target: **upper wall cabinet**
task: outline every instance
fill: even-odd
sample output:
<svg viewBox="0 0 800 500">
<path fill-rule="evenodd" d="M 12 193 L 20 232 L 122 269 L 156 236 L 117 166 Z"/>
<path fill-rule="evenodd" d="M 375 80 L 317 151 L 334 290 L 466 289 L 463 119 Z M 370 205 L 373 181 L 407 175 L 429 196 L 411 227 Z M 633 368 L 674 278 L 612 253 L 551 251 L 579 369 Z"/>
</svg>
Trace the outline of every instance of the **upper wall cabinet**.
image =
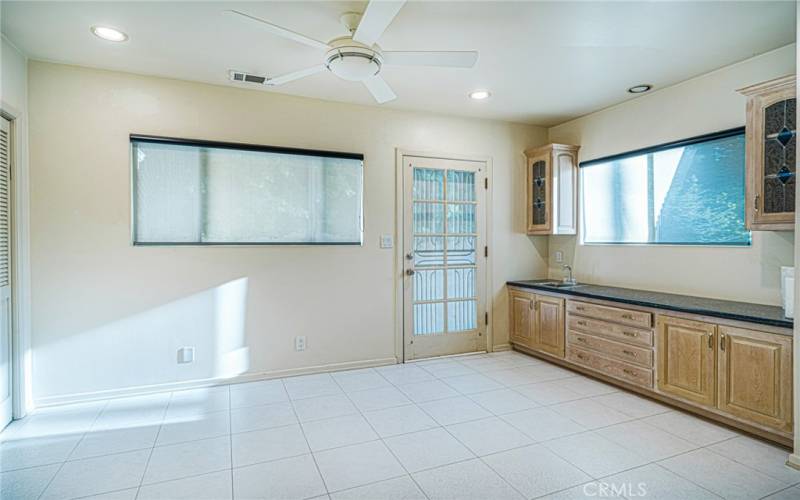
<svg viewBox="0 0 800 500">
<path fill-rule="evenodd" d="M 747 227 L 752 230 L 793 230 L 795 217 L 796 169 L 795 159 L 796 145 L 796 99 L 795 76 L 791 75 L 738 90 L 747 97 L 746 154 L 746 168 L 747 172 L 746 195 Z"/>
<path fill-rule="evenodd" d="M 578 146 L 558 144 L 549 144 L 544 146 L 527 150 L 525 154 L 527 159 L 526 194 L 526 211 L 527 233 L 531 235 L 576 234 L 577 224 L 577 164 Z"/>
</svg>

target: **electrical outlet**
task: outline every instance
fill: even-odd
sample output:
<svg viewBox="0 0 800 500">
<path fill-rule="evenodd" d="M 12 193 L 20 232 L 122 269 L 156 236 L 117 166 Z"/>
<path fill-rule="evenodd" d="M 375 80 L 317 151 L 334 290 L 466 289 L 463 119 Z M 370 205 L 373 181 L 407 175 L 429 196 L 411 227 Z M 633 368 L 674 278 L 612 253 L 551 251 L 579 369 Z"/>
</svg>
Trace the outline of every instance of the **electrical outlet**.
<svg viewBox="0 0 800 500">
<path fill-rule="evenodd" d="M 296 337 L 295 338 L 295 350 L 298 351 L 304 351 L 306 348 L 306 336 L 298 336 Z"/>
<path fill-rule="evenodd" d="M 177 364 L 184 364 L 191 363 L 194 361 L 195 353 L 195 347 L 180 347 L 177 352 Z"/>
<path fill-rule="evenodd" d="M 563 251 L 556 251 L 555 254 L 555 262 L 558 263 L 563 263 L 564 259 L 564 255 Z"/>
<path fill-rule="evenodd" d="M 384 234 L 380 236 L 380 247 L 383 249 L 389 249 L 393 247 L 393 236 L 389 234 Z"/>
</svg>

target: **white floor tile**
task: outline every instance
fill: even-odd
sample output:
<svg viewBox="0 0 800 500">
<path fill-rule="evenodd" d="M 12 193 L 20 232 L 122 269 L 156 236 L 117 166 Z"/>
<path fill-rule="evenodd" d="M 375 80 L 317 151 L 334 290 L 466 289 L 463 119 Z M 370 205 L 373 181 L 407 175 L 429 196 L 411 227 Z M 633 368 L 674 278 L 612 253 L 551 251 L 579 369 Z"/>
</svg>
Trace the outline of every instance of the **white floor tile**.
<svg viewBox="0 0 800 500">
<path fill-rule="evenodd" d="M 288 396 L 281 380 L 265 380 L 255 382 L 236 384 L 230 385 L 230 392 L 231 408 L 239 408 L 288 401 Z"/>
<path fill-rule="evenodd" d="M 306 454 L 310 451 L 302 431 L 299 425 L 288 426 L 234 434 L 232 435 L 233 453 L 233 466 L 238 467 L 273 460 Z"/>
<path fill-rule="evenodd" d="M 644 465 L 649 461 L 634 452 L 611 441 L 594 432 L 586 432 L 549 441 L 542 444 L 547 448 L 596 479 L 632 468 Z M 646 443 L 639 444 L 647 447 Z"/>
<path fill-rule="evenodd" d="M 617 494 L 608 487 L 604 487 L 595 481 L 590 481 L 586 483 L 540 497 L 536 500 L 595 500 L 599 498 L 623 498 L 621 494 Z"/>
<path fill-rule="evenodd" d="M 727 499 L 746 499 L 761 498 L 784 488 L 788 485 L 705 449 L 700 449 L 659 462 L 660 465 L 681 476 Z"/>
<path fill-rule="evenodd" d="M 534 408 L 534 409 L 503 415 L 501 418 L 527 435 L 535 441 L 543 441 L 557 438 L 585 431 L 584 427 L 569 419 L 547 408 Z"/>
<path fill-rule="evenodd" d="M 459 394 L 456 390 L 440 380 L 431 380 L 422 382 L 400 385 L 398 387 L 409 399 L 416 403 L 420 403 L 430 401 L 458 396 Z"/>
<path fill-rule="evenodd" d="M 179 417 L 167 418 L 162 425 L 155 445 L 160 446 L 216 437 L 227 436 L 230 432 L 230 419 L 229 410 Z"/>
<path fill-rule="evenodd" d="M 482 374 L 477 373 L 472 374 L 443 378 L 442 380 L 448 385 L 462 394 L 471 394 L 500 389 L 504 387 L 501 383 Z"/>
<path fill-rule="evenodd" d="M 531 383 L 536 382 L 536 379 L 527 367 L 514 366 L 513 368 L 486 372 L 486 376 L 507 387 L 514 387 Z"/>
<path fill-rule="evenodd" d="M 629 416 L 635 418 L 642 418 L 672 411 L 669 407 L 644 397 L 639 396 L 623 391 L 599 396 L 592 398 L 592 400 L 602 404 Z"/>
<path fill-rule="evenodd" d="M 588 481 L 591 477 L 541 445 L 532 445 L 527 447 L 512 450 L 484 457 L 485 462 L 494 470 L 528 498 L 540 496 L 567 488 Z"/>
<path fill-rule="evenodd" d="M 379 437 L 372 429 L 365 419 L 360 415 L 348 415 L 324 420 L 318 420 L 302 424 L 308 443 L 312 451 L 317 451 L 375 440 Z"/>
<path fill-rule="evenodd" d="M 437 378 L 451 377 L 471 374 L 476 373 L 474 370 L 457 361 L 448 361 L 448 362 L 426 365 L 422 365 L 421 368 L 430 373 Z"/>
<path fill-rule="evenodd" d="M 330 496 L 334 500 L 428 500 L 422 492 L 413 480 L 408 476 L 401 477 L 334 493 Z"/>
<path fill-rule="evenodd" d="M 490 391 L 470 395 L 469 398 L 476 402 L 481 406 L 496 415 L 501 415 L 518 411 L 534 408 L 539 405 L 526 397 L 511 389 L 502 389 L 500 390 Z"/>
<path fill-rule="evenodd" d="M 94 423 L 93 430 L 106 430 L 124 428 L 129 428 L 134 426 L 151 425 L 159 424 L 163 421 L 170 398 L 170 393 L 164 393 L 111 400 Z"/>
<path fill-rule="evenodd" d="M 390 385 L 388 381 L 371 368 L 366 369 L 338 372 L 332 374 L 334 379 L 345 392 L 350 392 L 385 387 Z"/>
<path fill-rule="evenodd" d="M 151 450 L 142 450 L 132 452 L 67 462 L 62 467 L 45 491 L 41 498 L 46 499 L 58 499 L 73 498 L 134 487 L 139 485 Z"/>
<path fill-rule="evenodd" d="M 550 381 L 546 382 L 541 382 L 515 387 L 514 390 L 539 405 L 552 405 L 584 398 L 584 396 L 564 387 L 557 381 Z"/>
<path fill-rule="evenodd" d="M 388 408 L 380 410 L 365 412 L 364 416 L 370 424 L 381 437 L 386 437 L 414 432 L 436 427 L 439 425 L 424 412 L 415 405 L 407 405 L 398 407 Z"/>
<path fill-rule="evenodd" d="M 374 441 L 360 444 L 318 452 L 314 454 L 320 471 L 329 491 L 333 492 L 405 475 L 405 470 L 381 441 Z"/>
<path fill-rule="evenodd" d="M 576 422 L 587 429 L 592 429 L 609 426 L 631 420 L 633 418 L 621 413 L 606 406 L 588 399 L 580 400 L 563 403 L 551 406 L 550 409 Z"/>
<path fill-rule="evenodd" d="M 417 473 L 412 476 L 430 500 L 520 500 L 524 497 L 481 461 L 475 459 Z"/>
<path fill-rule="evenodd" d="M 230 398 L 229 387 L 226 385 L 217 387 L 203 388 L 174 392 L 169 402 L 166 415 L 167 419 L 179 417 L 183 417 L 228 410 Z"/>
<path fill-rule="evenodd" d="M 441 425 L 449 425 L 484 418 L 491 416 L 489 412 L 467 397 L 462 396 L 458 397 L 432 401 L 420 404 L 420 407 Z"/>
<path fill-rule="evenodd" d="M 81 435 L 60 437 L 56 436 L 40 438 L 23 438 L 3 441 L 0 445 L 0 472 L 17 469 L 63 462 L 80 441 Z"/>
<path fill-rule="evenodd" d="M 96 431 L 88 432 L 74 450 L 70 457 L 72 459 L 86 458 L 114 453 L 147 449 L 154 446 L 159 429 L 159 425 L 145 425 L 136 427 L 103 431 Z"/>
<path fill-rule="evenodd" d="M 326 490 L 311 454 L 233 469 L 234 495 L 236 499 L 279 499 L 284 500 L 309 498 L 326 494 Z"/>
<path fill-rule="evenodd" d="M 153 448 L 144 477 L 143 483 L 145 484 L 177 479 L 190 476 L 208 473 L 231 468 L 231 460 L 230 437 L 226 436 L 222 437 Z"/>
<path fill-rule="evenodd" d="M 0 492 L 2 492 L 2 498 L 7 498 L 11 500 L 37 500 L 41 494 L 58 471 L 60 467 L 60 464 L 49 465 L 0 473 Z"/>
<path fill-rule="evenodd" d="M 736 437 L 736 433 L 721 426 L 711 423 L 700 418 L 689 415 L 679 411 L 670 411 L 670 412 L 657 415 L 643 419 L 642 421 L 680 437 L 685 440 L 700 446 L 706 446 L 729 438 Z"/>
<path fill-rule="evenodd" d="M 349 396 L 358 409 L 362 411 L 367 411 L 376 410 L 409 404 L 411 401 L 401 392 L 396 388 L 392 386 L 349 393 Z"/>
<path fill-rule="evenodd" d="M 608 486 L 609 491 L 613 486 L 619 491 L 629 492 L 631 498 L 639 497 L 649 500 L 670 500 L 681 499 L 704 500 L 719 500 L 718 496 L 656 464 L 651 464 L 612 476 L 604 478 L 601 482 Z"/>
<path fill-rule="evenodd" d="M 294 408 L 300 422 L 306 422 L 353 414 L 359 412 L 344 393 L 336 395 L 324 396 L 297 400 L 293 402 Z"/>
<path fill-rule="evenodd" d="M 142 486 L 138 494 L 137 500 L 223 500 L 232 498 L 231 473 L 228 469 L 223 471 L 180 479 Z"/>
<path fill-rule="evenodd" d="M 110 492 L 94 495 L 82 497 L 80 500 L 136 500 L 139 489 L 138 487 L 121 490 L 118 490 Z"/>
<path fill-rule="evenodd" d="M 752 468 L 769 476 L 789 484 L 795 484 L 800 483 L 800 471 L 786 465 L 786 461 L 790 452 L 776 446 L 757 439 L 745 436 L 741 436 L 718 443 L 709 447 L 709 450 Z"/>
<path fill-rule="evenodd" d="M 392 384 L 399 385 L 426 381 L 436 379 L 429 372 L 413 364 L 398 364 L 377 368 L 376 369 L 381 375 Z"/>
<path fill-rule="evenodd" d="M 773 494 L 765 498 L 764 500 L 797 500 L 800 496 L 800 486 L 796 486 L 794 487 L 790 487 Z"/>
<path fill-rule="evenodd" d="M 496 417 L 491 417 L 486 419 L 472 421 L 448 426 L 447 430 L 476 455 L 481 456 L 528 445 L 534 443 L 530 438 L 506 422 Z"/>
<path fill-rule="evenodd" d="M 475 455 L 445 430 L 441 428 L 427 430 L 398 436 L 386 439 L 385 443 L 409 472 L 415 472 L 473 458 Z"/>
<path fill-rule="evenodd" d="M 284 426 L 299 423 L 291 403 L 287 401 L 283 402 L 232 409 L 230 413 L 231 421 L 231 431 L 234 433 Z"/>
<path fill-rule="evenodd" d="M 617 392 L 621 390 L 611 385 L 606 384 L 584 376 L 579 375 L 561 381 L 560 384 L 564 387 L 587 397 L 596 396 Z"/>
<path fill-rule="evenodd" d="M 649 461 L 656 461 L 697 449 L 699 446 L 639 420 L 627 422 L 596 430 L 598 434 L 640 455 Z"/>
<path fill-rule="evenodd" d="M 283 379 L 286 390 L 290 398 L 294 400 L 310 398 L 338 394 L 343 393 L 339 386 L 328 373 L 320 373 L 322 374 L 307 375 Z"/>
</svg>

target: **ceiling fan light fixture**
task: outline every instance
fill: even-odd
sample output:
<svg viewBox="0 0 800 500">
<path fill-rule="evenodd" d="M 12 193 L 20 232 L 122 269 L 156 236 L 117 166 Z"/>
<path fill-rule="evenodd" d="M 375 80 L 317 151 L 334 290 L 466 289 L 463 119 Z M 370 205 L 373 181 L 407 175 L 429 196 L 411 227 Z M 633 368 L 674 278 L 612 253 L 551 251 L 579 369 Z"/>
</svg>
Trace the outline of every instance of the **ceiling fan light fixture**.
<svg viewBox="0 0 800 500">
<path fill-rule="evenodd" d="M 379 52 L 369 48 L 358 46 L 340 46 L 329 51 L 326 58 L 326 66 L 332 73 L 341 78 L 348 81 L 364 81 L 376 75 L 380 72 L 382 64 L 382 58 Z"/>
<path fill-rule="evenodd" d="M 628 88 L 627 91 L 629 93 L 636 94 L 645 93 L 651 90 L 653 86 L 649 84 L 641 84 Z"/>
<path fill-rule="evenodd" d="M 114 42 L 123 42 L 128 40 L 128 35 L 120 30 L 106 26 L 92 26 L 91 31 L 94 35 L 104 40 Z"/>
<path fill-rule="evenodd" d="M 491 93 L 487 90 L 476 90 L 474 91 L 469 93 L 469 97 L 474 100 L 484 100 L 490 97 Z"/>
</svg>

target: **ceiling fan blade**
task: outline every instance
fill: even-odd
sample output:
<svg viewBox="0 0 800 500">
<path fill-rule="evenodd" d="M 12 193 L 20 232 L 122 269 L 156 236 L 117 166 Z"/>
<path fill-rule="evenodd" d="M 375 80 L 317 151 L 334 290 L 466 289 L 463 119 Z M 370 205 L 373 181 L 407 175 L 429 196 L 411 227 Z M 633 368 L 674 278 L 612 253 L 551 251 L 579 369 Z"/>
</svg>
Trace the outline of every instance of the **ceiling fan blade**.
<svg viewBox="0 0 800 500">
<path fill-rule="evenodd" d="M 370 46 L 377 42 L 404 4 L 406 0 L 398 1 L 373 0 L 368 3 L 365 11 L 353 36 L 353 40 L 364 44 Z"/>
<path fill-rule="evenodd" d="M 376 75 L 367 79 L 363 82 L 376 101 L 380 104 L 396 99 L 396 95 L 382 77 Z"/>
<path fill-rule="evenodd" d="M 227 10 L 222 12 L 224 13 L 244 19 L 253 23 L 273 34 L 279 36 L 320 49 L 327 50 L 330 48 L 327 44 L 288 29 L 279 26 L 257 17 L 235 10 Z"/>
<path fill-rule="evenodd" d="M 264 83 L 265 85 L 272 86 L 280 85 L 311 75 L 321 72 L 327 69 L 325 65 L 319 65 L 286 74 L 273 78 L 268 78 Z"/>
<path fill-rule="evenodd" d="M 478 51 L 383 51 L 383 64 L 392 65 L 415 66 L 438 66 L 447 67 L 470 68 L 474 66 L 478 58 Z"/>
</svg>

